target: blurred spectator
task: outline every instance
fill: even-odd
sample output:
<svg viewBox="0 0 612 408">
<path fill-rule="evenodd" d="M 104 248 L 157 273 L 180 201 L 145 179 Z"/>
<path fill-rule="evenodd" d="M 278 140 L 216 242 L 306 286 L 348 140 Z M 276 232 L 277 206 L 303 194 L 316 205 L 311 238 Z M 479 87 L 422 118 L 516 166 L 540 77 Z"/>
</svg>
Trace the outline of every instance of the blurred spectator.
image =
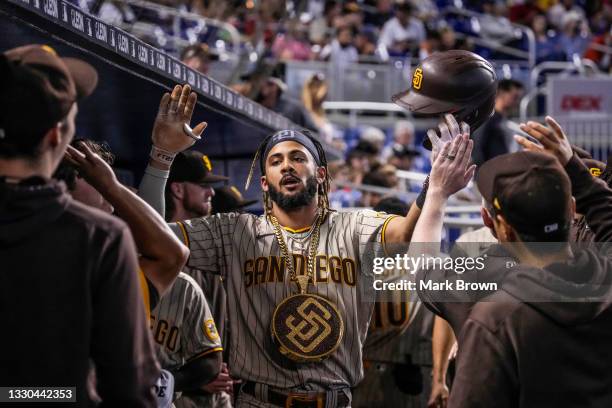
<svg viewBox="0 0 612 408">
<path fill-rule="evenodd" d="M 281 61 L 296 60 L 309 60 L 311 56 L 311 47 L 307 40 L 307 27 L 298 21 L 289 22 L 289 29 L 287 33 L 277 35 L 272 46 L 273 55 Z"/>
<path fill-rule="evenodd" d="M 396 5 L 395 16 L 384 24 L 378 41 L 385 46 L 391 55 L 397 55 L 402 56 L 410 54 L 410 50 L 417 49 L 420 43 L 425 40 L 425 29 L 423 23 L 418 19 L 413 16 L 413 8 L 410 3 L 406 2 L 401 4 Z"/>
<path fill-rule="evenodd" d="M 412 146 L 396 143 L 391 147 L 392 155 L 388 159 L 388 163 L 394 166 L 399 170 L 410 171 L 412 168 L 415 158 L 420 157 L 420 152 Z"/>
<path fill-rule="evenodd" d="M 438 17 L 439 11 L 435 1 L 429 0 L 410 0 L 415 10 L 415 16 L 422 20 L 426 22 L 430 21 Z"/>
<path fill-rule="evenodd" d="M 337 30 L 335 39 L 321 51 L 320 58 L 323 59 L 329 59 L 329 61 L 340 66 L 344 66 L 358 61 L 358 52 L 352 42 L 355 34 L 355 29 L 349 26 L 344 26 Z"/>
<path fill-rule="evenodd" d="M 390 179 L 387 174 L 380 171 L 369 171 L 363 178 L 362 184 L 366 186 L 388 188 L 392 188 L 393 186 Z M 377 205 L 384 196 L 384 194 L 380 192 L 364 191 L 362 196 L 361 205 L 363 207 L 373 207 Z"/>
<path fill-rule="evenodd" d="M 350 151 L 347 157 L 347 163 L 349 167 L 349 178 L 351 182 L 357 184 L 361 184 L 364 176 L 370 169 L 370 154 L 362 148 L 356 147 Z"/>
<path fill-rule="evenodd" d="M 574 0 L 561 0 L 556 4 L 549 8 L 547 14 L 549 23 L 556 27 L 559 31 L 563 31 L 566 21 L 564 21 L 567 14 L 571 12 L 578 14 L 578 16 L 584 18 L 584 10 L 578 6 L 574 4 Z"/>
<path fill-rule="evenodd" d="M 372 145 L 376 150 L 376 155 L 382 152 L 382 150 L 385 144 L 386 137 L 384 132 L 380 129 L 372 126 L 367 126 L 369 127 L 364 128 L 361 132 L 360 140 L 368 143 Z"/>
<path fill-rule="evenodd" d="M 356 35 L 354 39 L 354 45 L 357 51 L 360 56 L 371 56 L 375 55 L 376 49 L 376 34 L 374 31 L 363 28 Z"/>
<path fill-rule="evenodd" d="M 521 2 L 517 2 L 509 8 L 509 19 L 514 23 L 530 26 L 535 16 L 541 13 L 540 9 L 536 3 L 536 0 L 524 0 Z"/>
<path fill-rule="evenodd" d="M 459 49 L 468 50 L 472 48 L 463 40 L 458 39 L 455 32 L 453 28 L 449 26 L 445 26 L 439 30 L 440 38 L 440 46 L 439 51 L 446 51 L 455 49 Z"/>
<path fill-rule="evenodd" d="M 333 140 L 336 132 L 333 126 L 326 116 L 323 105 L 328 93 L 328 85 L 323 74 L 318 73 L 311 76 L 306 82 L 302 90 L 302 100 L 304 108 L 306 109 L 317 128 L 320 135 L 323 139 L 331 143 Z"/>
<path fill-rule="evenodd" d="M 504 79 L 498 82 L 498 89 L 495 102 L 495 111 L 491 118 L 473 134 L 474 145 L 473 154 L 473 160 L 475 164 L 479 166 L 490 159 L 499 155 L 518 150 L 518 147 L 513 139 L 514 131 L 509 129 L 506 123 L 507 119 L 518 106 L 523 93 L 524 86 L 519 81 L 508 79 Z"/>
<path fill-rule="evenodd" d="M 208 45 L 203 43 L 201 44 L 195 44 L 185 47 L 181 53 L 180 57 L 181 61 L 189 67 L 205 75 L 208 75 L 211 61 L 215 61 L 218 60 L 218 55 L 211 52 Z"/>
<path fill-rule="evenodd" d="M 566 54 L 566 59 L 572 62 L 574 55 L 581 57 L 586 52 L 590 40 L 590 36 L 587 22 L 581 14 L 573 11 L 570 11 L 563 16 L 563 30 L 559 38 L 560 45 Z"/>
<path fill-rule="evenodd" d="M 332 180 L 329 196 L 330 205 L 334 208 L 353 207 L 359 202 L 360 202 L 362 194 L 358 190 L 354 190 L 348 187 L 339 186 L 339 184 L 351 182 L 351 171 L 348 165 L 341 160 L 329 163 L 328 169 Z"/>
<path fill-rule="evenodd" d="M 323 16 L 315 19 L 311 22 L 309 29 L 309 37 L 311 42 L 315 44 L 323 45 L 334 26 L 334 22 L 341 12 L 341 4 L 334 1 L 326 1 Z"/>
<path fill-rule="evenodd" d="M 516 39 L 515 30 L 507 16 L 507 8 L 505 4 L 489 0 L 486 0 L 483 5 L 483 13 L 486 15 L 479 19 L 480 29 L 480 35 L 485 38 L 497 41 L 503 43 Z"/>
<path fill-rule="evenodd" d="M 389 188 L 397 188 L 399 185 L 399 179 L 397 176 L 397 167 L 391 164 L 382 164 L 380 167 L 376 168 L 376 171 L 383 175 L 386 181 L 386 185 Z"/>
<path fill-rule="evenodd" d="M 262 82 L 256 101 L 265 107 L 274 111 L 286 117 L 296 124 L 302 127 L 315 130 L 317 128 L 307 113 L 298 104 L 287 98 L 283 98 L 283 93 L 287 90 L 287 86 L 280 78 L 274 77 L 269 77 Z"/>
<path fill-rule="evenodd" d="M 394 130 L 394 144 L 391 145 L 384 148 L 381 155 L 382 160 L 384 161 L 388 160 L 392 156 L 394 152 L 395 144 L 406 146 L 414 146 L 414 137 L 415 129 L 413 123 L 409 121 L 405 120 L 400 120 L 395 123 Z"/>
<path fill-rule="evenodd" d="M 364 25 L 367 25 L 377 27 L 381 27 L 389 20 L 393 17 L 393 0 L 376 0 L 376 8 L 374 12 L 366 12 L 364 19 Z"/>
<path fill-rule="evenodd" d="M 608 72 L 611 70 L 612 66 L 611 62 L 612 56 L 610 53 L 605 53 L 594 48 L 588 48 L 585 54 L 585 57 L 595 62 L 603 72 Z M 612 47 L 612 26 L 606 33 L 605 33 L 594 38 L 590 45 L 600 45 L 610 47 Z"/>
<path fill-rule="evenodd" d="M 533 30 L 536 42 L 536 61 L 539 62 L 551 60 L 562 60 L 564 56 L 563 51 L 562 51 L 557 37 L 553 30 L 549 30 L 549 29 L 545 14 L 538 14 L 533 17 L 531 28 Z"/>
<path fill-rule="evenodd" d="M 394 214 L 402 216 L 406 216 L 409 210 L 410 205 L 400 199 L 396 197 L 387 197 L 380 200 L 377 205 L 373 207 L 373 211 L 384 212 L 390 214 Z"/>
</svg>

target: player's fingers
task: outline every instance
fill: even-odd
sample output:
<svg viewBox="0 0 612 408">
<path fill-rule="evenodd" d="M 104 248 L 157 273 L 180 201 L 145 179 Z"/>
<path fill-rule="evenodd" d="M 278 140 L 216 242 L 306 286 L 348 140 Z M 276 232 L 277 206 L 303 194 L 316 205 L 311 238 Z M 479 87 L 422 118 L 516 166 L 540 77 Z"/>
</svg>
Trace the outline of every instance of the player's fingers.
<svg viewBox="0 0 612 408">
<path fill-rule="evenodd" d="M 455 138 L 450 142 L 451 146 L 449 156 L 449 160 L 456 161 L 458 156 L 462 150 L 465 143 L 464 142 L 464 137 L 460 136 Z"/>
<path fill-rule="evenodd" d="M 82 141 L 78 143 L 78 148 L 85 156 L 87 160 L 91 161 L 96 159 L 96 154 Z"/>
<path fill-rule="evenodd" d="M 471 156 L 473 147 L 473 140 L 469 139 L 467 135 L 468 134 L 464 135 L 465 139 L 466 137 L 464 145 L 466 147 L 464 148 L 460 159 L 458 156 L 457 160 L 461 160 L 459 164 L 460 168 L 467 168 L 471 160 Z"/>
<path fill-rule="evenodd" d="M 66 151 L 64 155 L 64 159 L 69 163 L 78 168 L 79 166 L 80 168 L 80 163 L 75 159 L 71 156 L 70 152 Z"/>
<path fill-rule="evenodd" d="M 201 137 L 204 131 L 207 127 L 207 122 L 202 122 L 193 128 L 192 132 L 197 136 Z"/>
<path fill-rule="evenodd" d="M 545 119 L 546 123 L 550 126 L 555 133 L 558 138 L 561 139 L 566 139 L 566 136 L 561 126 L 555 119 L 550 116 L 546 116 Z"/>
<path fill-rule="evenodd" d="M 436 131 L 434 129 L 430 129 L 427 131 L 427 135 L 430 140 L 432 144 L 432 150 L 433 148 L 437 149 L 440 149 L 441 145 L 441 140 L 438 136 Z"/>
<path fill-rule="evenodd" d="M 82 152 L 70 145 L 68 145 L 66 151 L 67 154 L 71 156 L 69 157 L 74 161 L 78 163 L 85 161 L 86 157 L 85 156 Z"/>
<path fill-rule="evenodd" d="M 558 142 L 558 138 L 554 134 L 553 130 L 541 124 L 541 123 L 531 121 L 527 124 L 531 126 L 531 127 L 539 132 L 547 139 L 551 142 L 556 143 Z"/>
<path fill-rule="evenodd" d="M 450 131 L 447 124 L 444 122 L 442 122 L 438 124 L 438 129 L 439 127 L 441 137 L 441 141 L 446 142 L 452 140 L 451 136 Z"/>
<path fill-rule="evenodd" d="M 464 183 L 466 183 L 467 184 L 474 176 L 477 166 L 474 164 L 472 164 L 466 171 L 464 175 Z"/>
<path fill-rule="evenodd" d="M 452 138 L 457 137 L 460 133 L 460 127 L 457 121 L 454 116 L 454 115 L 448 113 L 444 115 L 446 122 L 450 131 L 450 134 Z"/>
<path fill-rule="evenodd" d="M 447 156 L 449 151 L 450 151 L 451 146 L 451 142 L 445 142 L 442 147 L 438 155 L 435 160 L 434 165 L 438 166 L 442 165 L 445 160 L 447 160 Z"/>
<path fill-rule="evenodd" d="M 197 100 L 197 95 L 195 92 L 191 92 L 188 97 L 184 108 L 183 113 L 185 120 L 189 122 L 191 120 L 195 107 Z"/>
<path fill-rule="evenodd" d="M 470 125 L 465 122 L 461 122 L 461 133 L 470 135 Z"/>
<path fill-rule="evenodd" d="M 168 114 L 176 114 L 179 101 L 182 89 L 181 85 L 176 85 L 173 90 L 170 98 L 171 98 L 168 110 Z"/>
<path fill-rule="evenodd" d="M 165 92 L 167 93 L 164 93 L 160 101 L 159 109 L 158 110 L 158 114 L 163 115 L 167 115 L 168 113 L 169 108 L 169 104 L 171 97 L 170 93 Z"/>
<path fill-rule="evenodd" d="M 179 98 L 179 102 L 177 108 L 177 112 L 181 115 L 183 115 L 186 109 L 186 106 L 191 93 L 191 87 L 187 84 L 185 84 L 182 88 L 182 90 Z"/>
<path fill-rule="evenodd" d="M 545 147 L 552 148 L 553 146 L 551 140 L 544 135 L 536 128 L 529 124 L 533 122 L 528 122 L 530 123 L 520 125 L 520 129 L 541 143 Z"/>
<path fill-rule="evenodd" d="M 522 147 L 526 150 L 535 151 L 541 151 L 543 150 L 543 146 L 537 144 L 519 135 L 514 135 L 514 140 Z"/>
</svg>

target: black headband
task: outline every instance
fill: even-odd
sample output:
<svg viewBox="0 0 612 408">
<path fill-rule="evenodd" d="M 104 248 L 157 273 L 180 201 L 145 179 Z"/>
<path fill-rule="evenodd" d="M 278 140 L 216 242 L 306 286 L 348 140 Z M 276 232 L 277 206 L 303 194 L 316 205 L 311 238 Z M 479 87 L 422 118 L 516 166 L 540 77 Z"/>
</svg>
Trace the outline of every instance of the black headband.
<svg viewBox="0 0 612 408">
<path fill-rule="evenodd" d="M 292 130 L 283 130 L 272 135 L 266 144 L 262 155 L 260 155 L 260 169 L 263 175 L 265 166 L 265 161 L 269 153 L 274 146 L 280 143 L 288 141 L 294 141 L 304 146 L 312 155 L 317 165 L 321 166 L 321 159 L 319 156 L 318 150 L 310 137 L 298 131 Z"/>
</svg>

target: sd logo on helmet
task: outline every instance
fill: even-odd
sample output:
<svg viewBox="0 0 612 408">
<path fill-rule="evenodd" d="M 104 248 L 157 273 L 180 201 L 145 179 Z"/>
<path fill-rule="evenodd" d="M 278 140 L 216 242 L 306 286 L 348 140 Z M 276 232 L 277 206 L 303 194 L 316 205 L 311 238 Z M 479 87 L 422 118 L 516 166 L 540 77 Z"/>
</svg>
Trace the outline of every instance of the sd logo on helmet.
<svg viewBox="0 0 612 408">
<path fill-rule="evenodd" d="M 391 101 L 412 112 L 430 116 L 438 116 L 448 113 L 453 114 L 459 123 L 463 121 L 469 125 L 472 132 L 482 124 L 493 114 L 497 87 L 497 80 L 495 71 L 491 64 L 483 58 L 471 52 L 462 50 L 451 50 L 433 54 L 424 60 L 415 70 L 412 80 L 412 88 L 393 96 Z M 423 143 L 426 148 L 431 149 L 431 142 L 427 137 Z"/>
</svg>

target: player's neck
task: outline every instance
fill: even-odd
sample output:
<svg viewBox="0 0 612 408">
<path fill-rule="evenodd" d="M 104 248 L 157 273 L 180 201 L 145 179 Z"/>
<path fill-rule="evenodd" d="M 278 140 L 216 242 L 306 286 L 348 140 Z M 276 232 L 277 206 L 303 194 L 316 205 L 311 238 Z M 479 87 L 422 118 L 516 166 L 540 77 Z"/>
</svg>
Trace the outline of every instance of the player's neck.
<svg viewBox="0 0 612 408">
<path fill-rule="evenodd" d="M 284 227 L 296 230 L 311 226 L 314 223 L 318 213 L 317 200 L 313 200 L 313 203 L 307 206 L 290 211 L 286 211 L 282 209 L 275 204 L 273 204 L 272 213 L 277 219 L 280 225 Z"/>
</svg>

